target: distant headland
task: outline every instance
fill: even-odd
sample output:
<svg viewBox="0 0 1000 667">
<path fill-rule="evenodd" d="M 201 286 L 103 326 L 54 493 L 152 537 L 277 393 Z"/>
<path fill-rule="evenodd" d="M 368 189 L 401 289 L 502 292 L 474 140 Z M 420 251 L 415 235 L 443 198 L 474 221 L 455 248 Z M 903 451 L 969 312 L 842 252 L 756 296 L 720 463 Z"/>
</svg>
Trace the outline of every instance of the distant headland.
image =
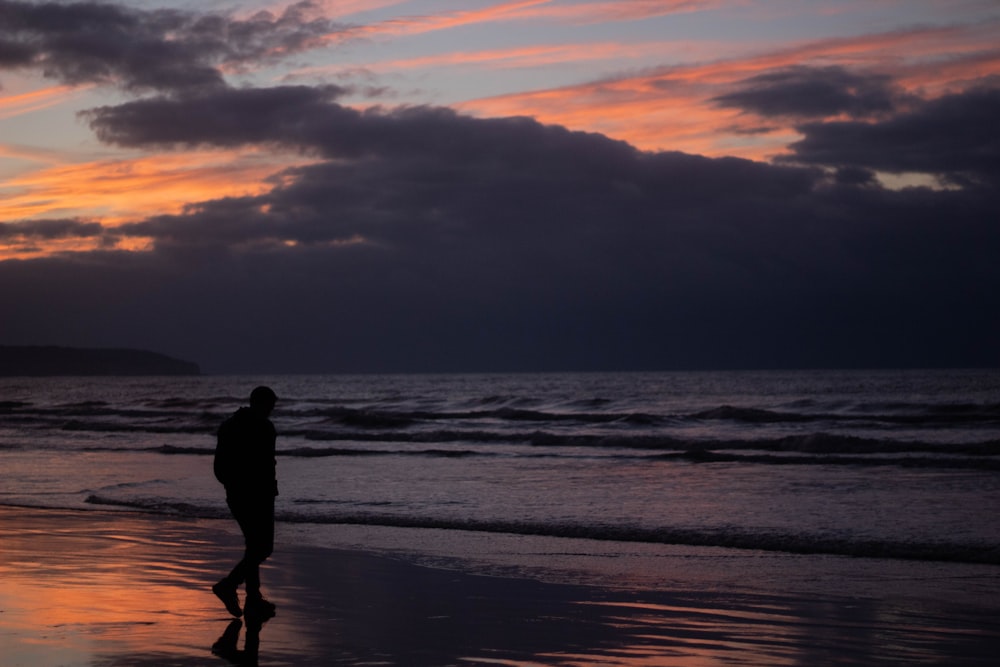
<svg viewBox="0 0 1000 667">
<path fill-rule="evenodd" d="M 172 358 L 155 352 L 135 349 L 93 349 L 50 346 L 0 346 L 0 376 L 128 376 L 151 375 L 201 375 L 197 364 Z"/>
</svg>

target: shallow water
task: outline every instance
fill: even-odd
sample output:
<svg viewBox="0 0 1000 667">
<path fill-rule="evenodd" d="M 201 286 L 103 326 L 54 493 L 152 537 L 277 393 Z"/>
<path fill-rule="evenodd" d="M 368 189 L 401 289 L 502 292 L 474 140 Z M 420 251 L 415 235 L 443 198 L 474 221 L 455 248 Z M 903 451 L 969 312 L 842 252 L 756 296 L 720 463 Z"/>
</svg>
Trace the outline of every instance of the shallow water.
<svg viewBox="0 0 1000 667">
<path fill-rule="evenodd" d="M 226 517 L 222 490 L 210 473 L 215 429 L 259 381 L 273 385 L 281 399 L 273 418 L 279 432 L 279 520 L 285 523 L 386 526 L 588 538 L 605 541 L 995 564 L 1000 563 L 1000 520 L 982 508 L 1000 506 L 1000 371 L 943 370 L 579 374 L 128 378 L 0 378 L 0 458 L 7 473 L 0 487 L 0 503 L 74 509 L 130 509 L 175 516 Z"/>
</svg>

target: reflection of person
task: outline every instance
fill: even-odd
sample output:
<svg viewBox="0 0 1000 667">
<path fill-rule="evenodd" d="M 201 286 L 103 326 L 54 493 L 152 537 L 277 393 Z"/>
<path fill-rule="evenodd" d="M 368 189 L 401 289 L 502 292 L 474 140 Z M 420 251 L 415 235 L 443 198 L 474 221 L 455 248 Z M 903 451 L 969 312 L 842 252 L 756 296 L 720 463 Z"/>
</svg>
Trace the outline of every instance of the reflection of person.
<svg viewBox="0 0 1000 667">
<path fill-rule="evenodd" d="M 218 640 L 212 645 L 212 653 L 226 660 L 232 664 L 244 667 L 257 667 L 259 663 L 259 637 L 263 622 L 267 620 L 258 618 L 255 622 L 248 619 L 246 636 L 243 650 L 238 650 L 238 643 L 242 622 L 238 619 L 232 620 Z"/>
<path fill-rule="evenodd" d="M 246 598 L 244 608 L 248 617 L 271 617 L 276 607 L 261 595 L 259 565 L 272 554 L 274 533 L 274 505 L 277 494 L 275 450 L 276 432 L 269 418 L 276 402 L 275 393 L 270 388 L 262 386 L 254 389 L 251 394 L 249 407 L 241 408 L 223 423 L 219 430 L 214 462 L 215 477 L 225 486 L 227 503 L 243 534 L 245 541 L 244 556 L 229 574 L 212 587 L 213 592 L 220 598 L 233 616 L 240 617 L 244 611 L 240 609 L 237 588 L 245 583 Z"/>
</svg>

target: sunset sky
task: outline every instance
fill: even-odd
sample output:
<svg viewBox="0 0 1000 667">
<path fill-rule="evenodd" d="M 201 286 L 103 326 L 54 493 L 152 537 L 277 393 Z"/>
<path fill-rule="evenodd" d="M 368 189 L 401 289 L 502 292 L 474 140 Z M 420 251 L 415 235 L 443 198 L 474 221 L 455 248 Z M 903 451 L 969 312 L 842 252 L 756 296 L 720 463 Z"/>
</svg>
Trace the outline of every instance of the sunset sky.
<svg viewBox="0 0 1000 667">
<path fill-rule="evenodd" d="M 40 2 L 0 0 L 0 343 L 144 348 L 195 361 L 207 372 L 451 371 L 1000 365 L 1000 3 L 995 0 L 331 0 L 293 4 L 231 1 Z"/>
</svg>

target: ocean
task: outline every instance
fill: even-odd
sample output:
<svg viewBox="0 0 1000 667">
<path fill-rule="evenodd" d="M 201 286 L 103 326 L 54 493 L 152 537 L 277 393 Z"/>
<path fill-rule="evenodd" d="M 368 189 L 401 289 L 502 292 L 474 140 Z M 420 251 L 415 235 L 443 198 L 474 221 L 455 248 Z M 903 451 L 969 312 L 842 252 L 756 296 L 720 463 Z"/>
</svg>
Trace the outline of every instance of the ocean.
<svg viewBox="0 0 1000 667">
<path fill-rule="evenodd" d="M 815 555 L 933 563 L 998 565 L 1000 556 L 1000 370 L 840 370 L 557 374 L 356 375 L 38 378 L 0 378 L 0 504 L 99 512 L 124 511 L 200 519 L 229 517 L 222 490 L 211 473 L 217 425 L 242 404 L 255 384 L 272 385 L 280 399 L 272 418 L 278 431 L 279 533 L 316 541 L 341 529 L 405 528 L 415 541 L 438 534 L 588 539 L 610 554 L 663 544 L 711 550 L 715 553 Z"/>
</svg>

